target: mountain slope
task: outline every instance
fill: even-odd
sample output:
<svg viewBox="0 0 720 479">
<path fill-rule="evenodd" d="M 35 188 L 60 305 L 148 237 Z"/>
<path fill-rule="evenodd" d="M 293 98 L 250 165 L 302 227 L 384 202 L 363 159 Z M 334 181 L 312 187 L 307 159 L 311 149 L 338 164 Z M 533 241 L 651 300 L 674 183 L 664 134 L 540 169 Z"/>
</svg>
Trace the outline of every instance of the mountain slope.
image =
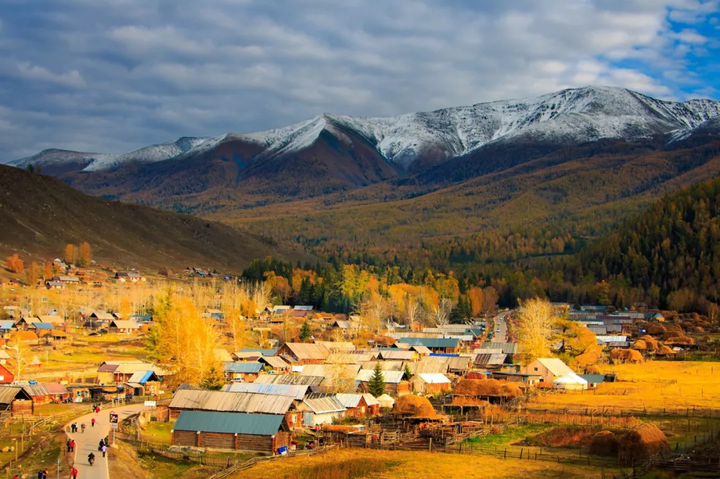
<svg viewBox="0 0 720 479">
<path fill-rule="evenodd" d="M 592 272 L 600 279 L 615 280 L 619 278 L 631 285 L 649 291 L 655 288 L 662 298 L 668 296 L 671 308 L 681 310 L 705 310 L 700 298 L 706 298 L 717 303 L 720 296 L 720 213 L 720 179 L 714 179 L 693 186 L 665 197 L 637 217 L 626 222 L 620 228 L 586 250 L 581 256 L 584 270 Z"/>
<path fill-rule="evenodd" d="M 114 262 L 121 266 L 184 268 L 188 266 L 214 267 L 224 272 L 239 272 L 253 259 L 270 255 L 291 260 L 309 260 L 308 255 L 272 244 L 256 236 L 241 232 L 223 224 L 135 205 L 124 204 L 90 197 L 76 191 L 54 178 L 0 165 L 0 249 L 7 254 L 15 252 L 46 258 L 51 255 L 59 255 L 67 243 L 89 242 L 97 258 L 105 262 Z"/>
</svg>

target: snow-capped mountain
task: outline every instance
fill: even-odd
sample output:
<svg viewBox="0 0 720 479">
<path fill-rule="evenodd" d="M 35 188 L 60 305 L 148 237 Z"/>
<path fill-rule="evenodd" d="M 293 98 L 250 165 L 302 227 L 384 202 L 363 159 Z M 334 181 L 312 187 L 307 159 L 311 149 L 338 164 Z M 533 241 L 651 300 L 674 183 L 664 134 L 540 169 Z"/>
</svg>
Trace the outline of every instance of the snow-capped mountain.
<svg viewBox="0 0 720 479">
<path fill-rule="evenodd" d="M 684 137 L 705 122 L 720 115 L 720 102 L 709 100 L 693 100 L 681 103 L 661 101 L 626 89 L 606 87 L 585 87 L 517 100 L 507 100 L 383 118 L 356 117 L 326 114 L 292 125 L 262 132 L 243 134 L 233 133 L 211 138 L 182 138 L 174 142 L 151 146 L 123 154 L 98 154 L 53 150 L 46 150 L 36 155 L 11 162 L 13 166 L 24 167 L 30 164 L 44 168 L 72 164 L 86 172 L 114 169 L 127 163 L 154 163 L 169 160 L 185 160 L 198 156 L 208 159 L 212 157 L 241 158 L 244 166 L 282 159 L 289 162 L 325 138 L 353 150 L 362 141 L 393 168 L 408 171 L 466 155 L 491 144 L 512 142 L 518 139 L 559 144 L 593 141 L 606 138 L 636 140 L 660 134 L 670 134 L 674 138 Z M 233 150 L 241 144 L 241 155 Z"/>
</svg>

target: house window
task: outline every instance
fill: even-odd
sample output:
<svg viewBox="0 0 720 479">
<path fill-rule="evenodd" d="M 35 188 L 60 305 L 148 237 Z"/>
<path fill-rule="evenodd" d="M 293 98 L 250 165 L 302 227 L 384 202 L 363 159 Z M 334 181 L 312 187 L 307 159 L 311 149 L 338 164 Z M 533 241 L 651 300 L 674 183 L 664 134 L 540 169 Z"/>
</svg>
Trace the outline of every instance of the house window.
<svg viewBox="0 0 720 479">
<path fill-rule="evenodd" d="M 291 417 L 291 419 L 292 423 L 298 422 L 297 421 L 297 417 L 294 413 Z"/>
<path fill-rule="evenodd" d="M 4 379 L 4 376 L 0 376 L 0 381 L 4 381 L 5 377 Z"/>
<path fill-rule="evenodd" d="M 365 407 L 363 406 L 360 407 L 360 412 L 363 413 L 365 413 Z"/>
<path fill-rule="evenodd" d="M 534 371 L 537 372 L 538 370 L 537 366 L 536 368 L 535 366 Z"/>
</svg>

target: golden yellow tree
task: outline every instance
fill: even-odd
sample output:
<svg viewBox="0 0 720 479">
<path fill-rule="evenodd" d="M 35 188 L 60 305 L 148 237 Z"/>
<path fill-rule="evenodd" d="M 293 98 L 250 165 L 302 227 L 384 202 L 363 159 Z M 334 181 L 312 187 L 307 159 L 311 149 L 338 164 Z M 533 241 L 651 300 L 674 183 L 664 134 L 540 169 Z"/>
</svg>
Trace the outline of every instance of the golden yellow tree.
<svg viewBox="0 0 720 479">
<path fill-rule="evenodd" d="M 553 307 L 549 301 L 538 298 L 534 298 L 521 302 L 518 312 L 518 318 L 513 328 L 514 335 L 518 340 L 522 353 L 530 360 L 537 358 L 546 357 L 550 356 L 551 346 L 551 342 L 553 334 L 553 326 L 557 319 L 555 311 Z"/>
<path fill-rule="evenodd" d="M 215 356 L 214 351 L 218 343 L 218 334 L 210 320 L 202 318 L 196 307 L 189 298 L 184 297 L 176 298 L 168 296 L 159 309 L 157 338 L 157 351 L 161 363 L 173 373 L 172 381 L 177 384 L 185 383 L 198 384 L 204 383 L 210 375 L 215 375 L 222 370 L 222 366 Z"/>
<path fill-rule="evenodd" d="M 90 244 L 88 242 L 84 242 L 80 244 L 79 260 L 80 266 L 85 267 L 89 267 L 91 264 L 92 256 Z"/>
<path fill-rule="evenodd" d="M 65 248 L 64 257 L 64 259 L 67 264 L 71 264 L 74 263 L 75 259 L 75 248 L 73 244 L 67 244 Z"/>
<path fill-rule="evenodd" d="M 6 258 L 7 269 L 11 272 L 16 273 L 21 273 L 24 269 L 24 262 L 20 259 L 18 254 L 14 254 Z"/>
</svg>

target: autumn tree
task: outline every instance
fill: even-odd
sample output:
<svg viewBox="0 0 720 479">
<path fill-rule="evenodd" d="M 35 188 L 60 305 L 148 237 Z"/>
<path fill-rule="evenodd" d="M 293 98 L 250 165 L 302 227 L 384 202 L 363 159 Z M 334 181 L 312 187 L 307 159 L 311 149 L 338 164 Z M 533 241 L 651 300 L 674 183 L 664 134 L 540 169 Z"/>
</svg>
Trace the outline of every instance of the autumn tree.
<svg viewBox="0 0 720 479">
<path fill-rule="evenodd" d="M 20 259 L 18 254 L 14 254 L 6 258 L 6 262 L 8 271 L 15 273 L 22 273 L 24 269 L 24 262 Z"/>
<path fill-rule="evenodd" d="M 213 374 L 213 368 L 217 371 L 222 371 L 222 366 L 217 359 L 214 352 L 218 342 L 218 335 L 211 320 L 202 318 L 196 307 L 189 298 L 185 297 L 176 298 L 170 294 L 161 300 L 156 311 L 156 319 L 158 331 L 157 344 L 157 355 L 161 364 L 174 373 L 173 381 L 179 384 L 184 383 L 196 384 L 200 383 Z"/>
<path fill-rule="evenodd" d="M 472 287 L 467 291 L 467 296 L 470 303 L 472 314 L 475 317 L 484 311 L 484 293 L 481 287 Z"/>
<path fill-rule="evenodd" d="M 72 244 L 67 244 L 65 248 L 64 255 L 64 259 L 65 263 L 70 264 L 74 264 L 75 262 L 75 246 Z"/>
<path fill-rule="evenodd" d="M 31 351 L 28 345 L 24 342 L 16 335 L 10 339 L 7 346 L 13 353 L 11 357 L 14 363 L 14 373 L 16 381 L 20 380 L 21 374 L 31 362 Z"/>
<path fill-rule="evenodd" d="M 305 321 L 302 326 L 300 331 L 300 335 L 299 338 L 301 342 L 308 342 L 312 337 L 312 332 L 307 321 Z"/>
<path fill-rule="evenodd" d="M 44 279 L 46 280 L 50 280 L 54 275 L 54 271 L 53 264 L 51 261 L 47 260 L 45 263 L 44 268 Z"/>
<path fill-rule="evenodd" d="M 499 297 L 497 290 L 492 286 L 488 286 L 483 289 L 483 301 L 484 309 L 485 313 L 489 314 L 493 314 Z"/>
<path fill-rule="evenodd" d="M 40 275 L 40 267 L 37 262 L 32 262 L 26 272 L 26 278 L 28 285 L 32 286 L 36 285 Z"/>
<path fill-rule="evenodd" d="M 553 326 L 557 318 L 551 303 L 545 299 L 535 298 L 521 302 L 518 312 L 518 318 L 513 328 L 514 335 L 518 340 L 522 353 L 530 360 L 537 358 L 548 357 L 550 354 L 553 331 Z"/>
<path fill-rule="evenodd" d="M 80 266 L 86 268 L 91 265 L 92 256 L 91 247 L 88 242 L 84 242 L 80 244 L 79 258 L 79 262 Z"/>
</svg>

